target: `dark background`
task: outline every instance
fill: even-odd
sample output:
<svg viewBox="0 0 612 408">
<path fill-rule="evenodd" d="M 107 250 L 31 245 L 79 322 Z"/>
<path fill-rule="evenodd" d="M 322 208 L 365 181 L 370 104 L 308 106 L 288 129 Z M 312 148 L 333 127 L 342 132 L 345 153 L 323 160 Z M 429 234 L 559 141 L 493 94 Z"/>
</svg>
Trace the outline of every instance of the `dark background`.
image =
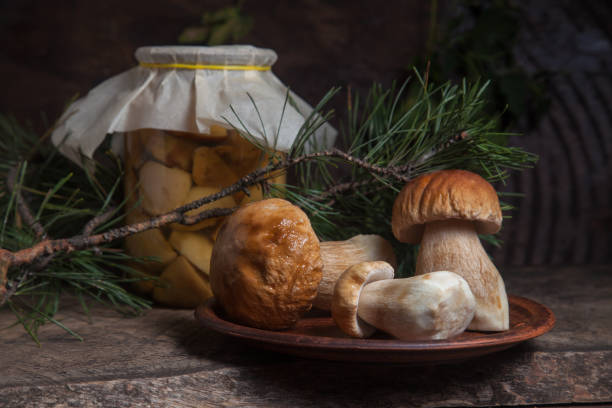
<svg viewBox="0 0 612 408">
<path fill-rule="evenodd" d="M 550 264 L 609 264 L 612 260 L 612 167 L 610 160 L 612 153 L 612 9 L 606 1 L 585 0 L 579 1 L 517 1 L 521 13 L 518 42 L 509 45 L 518 63 L 527 73 L 547 72 L 549 106 L 534 126 L 517 126 L 525 134 L 512 138 L 511 142 L 539 155 L 541 159 L 535 169 L 513 174 L 503 189 L 525 193 L 500 235 L 506 244 L 493 251 L 496 263 L 510 265 Z M 42 133 L 59 115 L 72 97 L 84 94 L 100 82 L 133 66 L 135 49 L 140 46 L 174 44 L 185 27 L 199 23 L 202 13 L 232 5 L 232 1 L 190 0 L 158 1 L 133 0 L 79 1 L 0 1 L 0 112 L 13 114 L 20 122 Z M 417 0 L 359 1 L 304 0 L 287 2 L 263 0 L 246 0 L 243 9 L 245 14 L 254 18 L 254 27 L 240 42 L 274 49 L 280 57 L 273 69 L 276 75 L 302 97 L 314 105 L 333 85 L 365 91 L 374 80 L 386 85 L 405 76 L 410 64 L 425 52 L 428 37 L 430 4 Z M 439 13 L 442 17 L 453 15 L 456 2 L 441 1 Z M 343 94 L 332 102 L 341 120 L 345 103 Z"/>
</svg>

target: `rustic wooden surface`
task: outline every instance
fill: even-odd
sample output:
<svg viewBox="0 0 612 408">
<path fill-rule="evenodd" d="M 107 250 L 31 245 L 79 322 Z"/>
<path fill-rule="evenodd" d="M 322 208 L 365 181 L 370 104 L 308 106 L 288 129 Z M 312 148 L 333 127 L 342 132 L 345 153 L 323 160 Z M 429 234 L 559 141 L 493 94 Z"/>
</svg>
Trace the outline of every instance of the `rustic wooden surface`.
<svg viewBox="0 0 612 408">
<path fill-rule="evenodd" d="M 105 308 L 93 307 L 91 323 L 75 304 L 61 315 L 61 321 L 83 336 L 86 341 L 80 342 L 53 325 L 47 325 L 40 330 L 42 347 L 37 347 L 20 327 L 0 330 L 0 407 L 196 407 L 220 406 L 313 407 L 365 406 L 373 407 L 428 406 L 472 406 L 612 403 L 612 267 L 579 267 L 549 268 L 531 267 L 503 270 L 509 292 L 531 298 L 550 307 L 557 317 L 556 327 L 548 334 L 505 351 L 454 365 L 416 367 L 399 365 L 343 363 L 303 359 L 260 350 L 199 327 L 191 312 L 157 308 L 139 318 L 123 318 Z M 14 321 L 9 312 L 3 311 L 0 315 L 0 327 L 5 327 Z"/>
</svg>

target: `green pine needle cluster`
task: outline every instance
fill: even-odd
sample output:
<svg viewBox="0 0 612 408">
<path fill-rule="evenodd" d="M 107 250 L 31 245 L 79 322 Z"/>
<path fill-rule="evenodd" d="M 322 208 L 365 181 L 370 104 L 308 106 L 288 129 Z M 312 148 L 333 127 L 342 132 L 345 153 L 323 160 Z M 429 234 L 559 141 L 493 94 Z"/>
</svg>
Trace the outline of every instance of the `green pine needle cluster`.
<svg viewBox="0 0 612 408">
<path fill-rule="evenodd" d="M 66 238 L 81 234 L 87 222 L 98 215 L 110 212 L 110 218 L 93 230 L 100 232 L 122 223 L 124 209 L 121 194 L 121 164 L 114 156 L 108 155 L 104 166 L 97 165 L 94 172 L 84 171 L 59 153 L 55 147 L 42 138 L 18 125 L 14 119 L 0 114 L 0 214 L 2 219 L 0 227 L 0 247 L 12 251 L 31 247 L 41 240 L 31 226 L 27 225 L 18 212 L 16 205 L 16 193 L 20 193 L 26 201 L 35 219 L 44 229 L 50 238 Z M 137 278 L 131 269 L 125 266 L 126 260 L 141 261 L 130 257 L 118 249 L 120 244 L 59 254 L 51 259 L 43 260 L 44 264 L 10 269 L 8 275 L 8 289 L 14 293 L 6 304 L 15 314 L 18 321 L 36 342 L 36 330 L 44 323 L 51 322 L 63 327 L 72 335 L 80 337 L 54 318 L 59 309 L 63 293 L 70 292 L 80 300 L 84 311 L 88 312 L 87 303 L 93 300 L 106 303 L 125 313 L 137 313 L 150 306 L 149 302 L 130 293 L 124 287 L 124 283 Z M 17 181 L 12 192 L 7 185 L 8 173 L 17 169 Z"/>
<path fill-rule="evenodd" d="M 479 174 L 491 182 L 502 182 L 511 171 L 533 166 L 538 157 L 517 147 L 509 147 L 502 143 L 509 134 L 498 132 L 499 118 L 488 115 L 484 95 L 490 83 L 469 83 L 464 80 L 461 84 L 445 83 L 441 85 L 430 84 L 415 71 L 414 81 L 387 89 L 375 84 L 364 101 L 356 94 L 348 107 L 348 116 L 341 133 L 346 152 L 377 166 L 402 168 L 403 174 L 413 177 L 436 170 L 447 169 L 465 169 Z M 302 164 L 296 172 L 299 180 L 296 186 L 287 188 L 285 195 L 306 210 L 317 233 L 322 240 L 343 240 L 357 234 L 378 234 L 388 239 L 395 247 L 399 263 L 398 276 L 408 276 L 412 273 L 417 247 L 400 243 L 393 236 L 391 230 L 391 217 L 393 202 L 404 184 L 393 177 L 383 177 L 358 166 L 349 166 L 337 160 L 320 160 Z M 331 187 L 351 182 L 353 187 L 340 193 L 328 195 Z M 496 237 L 482 237 L 496 244 Z"/>
</svg>

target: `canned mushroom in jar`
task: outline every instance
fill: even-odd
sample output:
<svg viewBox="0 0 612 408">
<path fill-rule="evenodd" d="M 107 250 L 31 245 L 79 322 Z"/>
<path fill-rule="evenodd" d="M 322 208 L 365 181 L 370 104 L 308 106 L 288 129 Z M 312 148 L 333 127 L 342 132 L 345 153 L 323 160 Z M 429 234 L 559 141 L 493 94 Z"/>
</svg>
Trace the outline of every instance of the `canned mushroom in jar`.
<svg viewBox="0 0 612 408">
<path fill-rule="evenodd" d="M 209 134 L 202 134 L 152 129 L 141 129 L 125 133 L 125 171 L 124 190 L 127 201 L 126 223 L 130 224 L 169 212 L 178 207 L 203 197 L 213 194 L 234 183 L 247 174 L 267 164 L 267 157 L 262 151 L 240 135 L 237 131 L 212 124 Z M 127 237 L 125 241 L 126 251 L 135 257 L 155 257 L 159 260 L 129 265 L 144 275 L 158 276 L 160 280 L 138 280 L 133 283 L 134 290 L 142 294 L 150 294 L 155 301 L 172 306 L 183 307 L 193 307 L 212 295 L 208 279 L 210 259 L 214 242 L 223 217 L 204 220 L 194 225 L 172 224 L 166 227 L 156 228 Z M 260 186 L 253 186 L 249 188 L 250 195 L 239 192 L 193 210 L 189 214 L 195 214 L 208 209 L 221 207 L 231 208 L 264 198 Z M 272 183 L 285 184 L 285 174 L 270 179 Z"/>
</svg>

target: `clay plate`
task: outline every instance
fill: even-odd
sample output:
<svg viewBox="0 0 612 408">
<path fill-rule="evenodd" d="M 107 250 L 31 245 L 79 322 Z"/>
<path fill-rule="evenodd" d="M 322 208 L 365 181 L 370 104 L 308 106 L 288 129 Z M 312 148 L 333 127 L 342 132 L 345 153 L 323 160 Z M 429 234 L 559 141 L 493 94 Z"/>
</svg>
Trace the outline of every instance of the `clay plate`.
<svg viewBox="0 0 612 408">
<path fill-rule="evenodd" d="M 329 314 L 322 312 L 312 312 L 300 320 L 293 329 L 282 331 L 270 331 L 253 328 L 233 323 L 225 319 L 221 310 L 213 299 L 198 307 L 195 312 L 195 318 L 204 326 L 215 331 L 249 342 L 258 347 L 278 352 L 305 357 L 340 361 L 363 362 L 382 362 L 424 364 L 452 363 L 503 350 L 519 343 L 546 333 L 553 327 L 555 320 L 553 313 L 545 306 L 523 297 L 509 296 L 510 312 L 510 329 L 504 332 L 496 333 L 475 332 L 469 331 L 451 339 L 428 341 L 404 341 L 391 338 L 380 332 L 370 339 L 354 339 L 346 336 L 336 327 Z"/>
</svg>

